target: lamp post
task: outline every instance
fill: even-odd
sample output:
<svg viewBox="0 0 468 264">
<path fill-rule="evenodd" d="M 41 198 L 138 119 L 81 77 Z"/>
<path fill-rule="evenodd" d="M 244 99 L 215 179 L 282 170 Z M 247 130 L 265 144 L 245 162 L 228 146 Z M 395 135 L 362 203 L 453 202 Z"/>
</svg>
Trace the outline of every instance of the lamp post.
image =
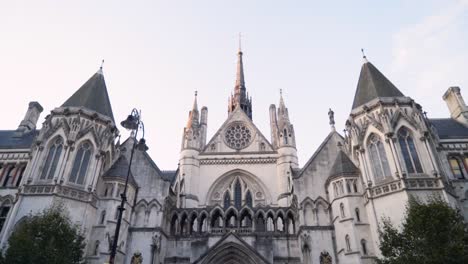
<svg viewBox="0 0 468 264">
<path fill-rule="evenodd" d="M 121 122 L 121 125 L 125 128 L 132 131 L 133 137 L 133 141 L 127 174 L 125 182 L 125 186 L 123 192 L 119 195 L 121 195 L 121 203 L 118 208 L 118 212 L 119 212 L 113 241 L 109 260 L 109 264 L 114 264 L 117 251 L 118 240 L 119 236 L 121 223 L 122 221 L 125 204 L 127 200 L 126 193 L 127 193 L 128 183 L 131 171 L 131 167 L 135 148 L 142 150 L 146 150 L 144 135 L 144 125 L 141 119 L 141 111 L 133 109 L 131 113 L 127 118 L 127 119 Z M 142 137 L 137 145 L 137 135 L 140 128 L 142 131 Z"/>
</svg>

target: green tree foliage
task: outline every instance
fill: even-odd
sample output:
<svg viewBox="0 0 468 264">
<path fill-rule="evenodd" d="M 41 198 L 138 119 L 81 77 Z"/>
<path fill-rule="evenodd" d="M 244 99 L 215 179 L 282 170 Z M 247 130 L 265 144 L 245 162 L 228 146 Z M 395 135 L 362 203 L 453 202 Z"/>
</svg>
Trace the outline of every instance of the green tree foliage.
<svg viewBox="0 0 468 264">
<path fill-rule="evenodd" d="M 80 232 L 77 226 L 73 225 L 69 217 L 64 214 L 64 209 L 63 205 L 55 205 L 36 215 L 31 215 L 18 225 L 9 239 L 9 246 L 4 256 L 3 263 L 14 264 L 74 264 L 83 263 L 83 253 L 85 245 L 83 236 Z"/>
<path fill-rule="evenodd" d="M 380 234 L 381 243 L 380 247 L 383 257 L 378 262 L 382 264 L 423 264 L 457 264 L 468 263 L 468 233 L 464 224 L 463 219 L 459 212 L 451 207 L 440 198 L 434 196 L 426 204 L 413 198 L 409 202 L 407 206 L 405 218 L 401 227 L 397 228 L 392 225 L 389 219 L 384 219 Z"/>
</svg>

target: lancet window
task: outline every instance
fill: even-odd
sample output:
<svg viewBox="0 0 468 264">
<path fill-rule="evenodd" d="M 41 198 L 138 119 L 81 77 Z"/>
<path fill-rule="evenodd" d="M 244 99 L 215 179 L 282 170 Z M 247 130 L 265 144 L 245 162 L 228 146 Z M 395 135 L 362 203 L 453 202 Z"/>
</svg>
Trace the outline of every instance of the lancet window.
<svg viewBox="0 0 468 264">
<path fill-rule="evenodd" d="M 369 139 L 368 145 L 369 153 L 369 158 L 371 162 L 371 165 L 374 177 L 376 181 L 379 181 L 386 177 L 391 175 L 391 174 L 387 157 L 383 144 L 380 140 L 380 138 L 374 134 Z"/>
<path fill-rule="evenodd" d="M 63 147 L 63 140 L 61 137 L 57 137 L 54 141 L 50 146 L 48 152 L 48 153 L 40 178 L 42 180 L 48 180 L 52 179 L 55 173 L 57 166 L 58 162 L 60 158 Z"/>
<path fill-rule="evenodd" d="M 83 184 L 85 179 L 86 173 L 88 168 L 91 155 L 92 151 L 92 147 L 90 143 L 89 142 L 85 142 L 80 145 L 76 154 L 75 159 L 70 176 L 69 181 L 78 184 Z"/>
<path fill-rule="evenodd" d="M 418 155 L 414 141 L 409 131 L 405 128 L 401 128 L 398 133 L 398 138 L 403 157 L 408 173 L 421 173 L 423 172 L 421 164 Z"/>
</svg>

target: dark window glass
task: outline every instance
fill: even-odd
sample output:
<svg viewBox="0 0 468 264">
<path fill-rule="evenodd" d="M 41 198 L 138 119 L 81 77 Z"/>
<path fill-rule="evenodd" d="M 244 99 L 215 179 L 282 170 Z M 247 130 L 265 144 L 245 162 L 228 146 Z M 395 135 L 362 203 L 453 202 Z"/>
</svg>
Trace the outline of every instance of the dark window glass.
<svg viewBox="0 0 468 264">
<path fill-rule="evenodd" d="M 235 184 L 234 193 L 235 199 L 234 203 L 236 208 L 241 208 L 242 204 L 242 192 L 241 185 L 239 180 L 237 180 Z"/>
<path fill-rule="evenodd" d="M 246 205 L 252 208 L 253 207 L 253 203 L 252 196 L 250 191 L 248 191 L 246 195 Z"/>
<path fill-rule="evenodd" d="M 86 174 L 88 167 L 91 154 L 91 147 L 90 143 L 86 142 L 82 144 L 81 144 L 77 152 L 73 166 L 70 176 L 69 181 L 75 183 L 79 184 L 83 184 L 85 179 Z"/>
<path fill-rule="evenodd" d="M 230 206 L 231 202 L 231 200 L 229 192 L 226 192 L 224 196 L 224 209 L 226 209 Z"/>
</svg>

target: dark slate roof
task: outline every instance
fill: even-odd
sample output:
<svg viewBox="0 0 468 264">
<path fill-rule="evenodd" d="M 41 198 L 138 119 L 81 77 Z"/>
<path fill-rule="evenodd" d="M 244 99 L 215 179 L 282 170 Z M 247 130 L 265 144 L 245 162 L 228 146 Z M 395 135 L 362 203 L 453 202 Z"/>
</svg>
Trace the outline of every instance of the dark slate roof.
<svg viewBox="0 0 468 264">
<path fill-rule="evenodd" d="M 177 170 L 163 170 L 165 171 L 161 171 L 161 177 L 165 180 L 172 182 L 174 181 L 172 180 L 174 180 L 177 173 Z"/>
<path fill-rule="evenodd" d="M 108 94 L 102 70 L 99 70 L 85 83 L 64 103 L 63 103 L 62 107 L 70 106 L 71 107 L 83 107 L 109 117 L 114 121 L 114 118 Z"/>
<path fill-rule="evenodd" d="M 365 62 L 362 66 L 356 91 L 353 104 L 352 109 L 354 109 L 376 98 L 383 97 L 404 97 L 403 93 L 384 76 L 373 64 L 369 62 Z"/>
<path fill-rule="evenodd" d="M 114 163 L 109 170 L 104 173 L 103 177 L 105 178 L 110 177 L 115 178 L 119 178 L 123 181 L 125 181 L 127 176 L 129 165 L 129 163 L 127 159 L 124 155 L 121 155 Z M 135 180 L 132 173 L 130 171 L 129 183 L 135 186 L 135 187 L 139 187 Z"/>
<path fill-rule="evenodd" d="M 334 162 L 329 174 L 329 177 L 332 177 L 342 175 L 355 175 L 359 174 L 359 170 L 345 153 L 341 150 L 340 150 Z"/>
<path fill-rule="evenodd" d="M 33 143 L 34 139 L 39 132 L 38 130 L 35 130 L 25 133 L 15 130 L 0 130 L 0 149 L 29 149 Z"/>
<path fill-rule="evenodd" d="M 437 130 L 438 134 L 441 139 L 449 139 L 468 138 L 468 128 L 466 127 L 462 124 L 451 118 L 442 118 L 440 119 L 429 119 L 430 121 L 434 126 Z"/>
</svg>

